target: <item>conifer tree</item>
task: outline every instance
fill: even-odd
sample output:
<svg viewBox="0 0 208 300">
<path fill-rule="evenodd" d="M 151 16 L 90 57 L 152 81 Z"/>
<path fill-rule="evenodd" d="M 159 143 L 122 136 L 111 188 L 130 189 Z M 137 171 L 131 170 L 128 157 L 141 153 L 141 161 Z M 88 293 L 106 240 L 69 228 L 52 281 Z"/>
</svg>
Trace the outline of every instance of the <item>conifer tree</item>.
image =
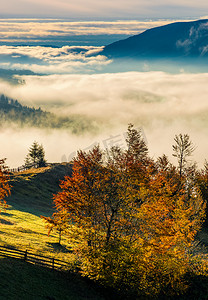
<svg viewBox="0 0 208 300">
<path fill-rule="evenodd" d="M 45 152 L 43 146 L 38 144 L 38 142 L 34 141 L 30 148 L 25 160 L 25 166 L 28 167 L 32 166 L 33 165 L 37 165 L 37 167 L 44 167 L 46 163 L 45 156 Z"/>
</svg>

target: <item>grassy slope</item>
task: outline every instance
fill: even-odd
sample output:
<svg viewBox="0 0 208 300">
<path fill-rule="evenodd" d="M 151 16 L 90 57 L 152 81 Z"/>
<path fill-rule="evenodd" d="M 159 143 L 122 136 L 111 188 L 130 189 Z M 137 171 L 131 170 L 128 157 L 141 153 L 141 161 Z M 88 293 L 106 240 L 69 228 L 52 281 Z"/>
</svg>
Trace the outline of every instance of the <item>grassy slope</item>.
<svg viewBox="0 0 208 300">
<path fill-rule="evenodd" d="M 59 186 L 60 180 L 63 180 L 65 176 L 71 174 L 71 164 L 55 164 L 49 167 L 37 169 L 30 169 L 30 170 L 18 173 L 11 174 L 12 193 L 11 197 L 7 199 L 8 204 L 17 209 L 22 211 L 26 211 L 34 214 L 39 216 L 43 214 L 50 215 L 53 211 L 52 200 L 53 194 L 59 190 Z"/>
<path fill-rule="evenodd" d="M 0 219 L 0 245 L 11 246 L 18 249 L 31 251 L 36 253 L 54 257 L 64 260 L 71 261 L 73 258 L 71 251 L 72 244 L 63 236 L 62 247 L 57 245 L 58 237 L 57 233 L 53 231 L 49 238 L 48 236 L 44 221 L 39 217 L 42 215 L 47 216 L 53 214 L 53 202 L 52 197 L 59 189 L 60 178 L 64 180 L 64 176 L 71 173 L 71 166 L 66 164 L 58 164 L 51 167 L 31 170 L 11 175 L 11 183 L 13 186 L 11 195 L 7 200 L 9 207 L 5 212 L 1 212 Z"/>
<path fill-rule="evenodd" d="M 57 244 L 58 239 L 58 235 L 55 231 L 48 237 L 44 222 L 39 215 L 50 215 L 53 213 L 52 200 L 52 195 L 58 191 L 60 179 L 64 179 L 64 176 L 71 174 L 71 166 L 67 164 L 57 164 L 50 167 L 38 169 L 32 169 L 24 172 L 11 175 L 12 193 L 7 200 L 9 207 L 0 214 L 0 244 L 18 249 L 31 251 L 31 252 L 57 258 L 73 264 L 75 257 L 71 251 L 74 241 L 68 241 L 68 239 L 63 237 L 61 246 Z M 25 263 L 18 260 L 0 257 L 0 299 L 12 300 L 17 299 L 25 300 L 52 299 L 60 300 L 105 299 L 91 283 L 86 281 L 78 275 L 74 275 L 55 271 L 41 267 Z"/>
</svg>

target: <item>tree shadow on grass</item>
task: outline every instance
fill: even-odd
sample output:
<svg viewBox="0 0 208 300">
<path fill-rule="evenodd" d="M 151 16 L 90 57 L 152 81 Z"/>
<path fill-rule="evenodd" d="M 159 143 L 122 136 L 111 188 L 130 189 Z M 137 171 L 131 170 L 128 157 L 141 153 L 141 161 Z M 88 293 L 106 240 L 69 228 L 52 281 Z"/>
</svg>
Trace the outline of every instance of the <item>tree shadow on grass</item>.
<svg viewBox="0 0 208 300">
<path fill-rule="evenodd" d="M 14 223 L 8 220 L 1 218 L 0 219 L 0 224 L 10 225 L 14 225 Z"/>
<path fill-rule="evenodd" d="M 49 269 L 24 262 L 17 259 L 7 258 L 0 258 L 0 299 L 13 300 L 47 300 L 84 300 L 88 299 L 93 300 L 105 300 L 106 298 L 96 285 L 90 281 L 86 281 L 80 274 L 75 274 L 67 272 L 63 272 Z"/>
<path fill-rule="evenodd" d="M 51 246 L 55 251 L 57 251 L 65 253 L 72 253 L 73 251 L 74 250 L 70 249 L 67 247 L 58 243 L 49 243 L 48 241 L 47 245 Z"/>
<path fill-rule="evenodd" d="M 6 212 L 1 212 L 1 215 L 4 216 L 8 216 L 8 217 L 14 214 Z"/>
</svg>

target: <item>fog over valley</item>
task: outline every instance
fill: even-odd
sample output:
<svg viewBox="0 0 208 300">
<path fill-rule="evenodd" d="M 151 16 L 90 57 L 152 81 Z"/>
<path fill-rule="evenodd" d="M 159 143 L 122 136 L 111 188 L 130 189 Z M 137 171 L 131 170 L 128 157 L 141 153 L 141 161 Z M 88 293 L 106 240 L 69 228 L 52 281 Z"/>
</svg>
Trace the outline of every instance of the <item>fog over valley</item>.
<svg viewBox="0 0 208 300">
<path fill-rule="evenodd" d="M 208 157 L 207 129 L 208 97 L 208 74 L 204 63 L 193 69 L 190 63 L 186 63 L 145 59 L 137 61 L 130 57 L 124 60 L 115 61 L 113 57 L 105 56 L 103 49 L 108 43 L 142 32 L 150 27 L 165 25 L 174 20 L 116 21 L 104 21 L 72 22 L 60 20 L 5 19 L 0 21 L 0 29 L 2 36 L 0 47 L 0 93 L 19 102 L 24 107 L 35 108 L 35 112 L 28 116 L 29 110 L 23 107 L 21 113 L 11 108 L 9 113 L 2 112 L 0 126 L 1 157 L 7 157 L 7 164 L 11 167 L 16 167 L 22 165 L 28 149 L 34 140 L 43 144 L 48 162 L 69 161 L 78 149 L 91 149 L 93 145 L 99 143 L 102 148 L 118 144 L 125 146 L 124 139 L 125 132 L 129 123 L 133 123 L 136 128 L 141 128 L 144 137 L 148 144 L 151 156 L 155 158 L 165 153 L 174 161 L 172 157 L 172 145 L 175 134 L 188 133 L 196 147 L 193 157 L 201 166 Z M 80 40 L 80 45 L 75 42 L 75 35 L 79 39 L 81 35 L 86 37 Z M 60 36 L 72 39 L 70 44 L 67 40 L 60 40 Z M 99 43 L 93 43 L 93 39 L 99 41 Z M 25 118 L 23 111 L 27 111 Z M 99 39 L 102 34 L 104 39 Z"/>
<path fill-rule="evenodd" d="M 26 152 L 33 140 L 37 140 L 43 144 L 46 150 L 46 155 L 49 161 L 60 161 L 64 154 L 68 157 L 70 153 L 80 148 L 86 148 L 97 142 L 101 144 L 112 135 L 123 134 L 130 122 L 143 129 L 147 140 L 151 155 L 157 157 L 165 152 L 171 156 L 174 135 L 182 132 L 190 134 L 192 140 L 197 146 L 194 157 L 199 163 L 203 163 L 208 149 L 207 139 L 207 117 L 208 107 L 207 98 L 208 88 L 207 84 L 208 74 L 180 74 L 174 75 L 161 72 L 124 72 L 126 73 L 82 75 L 73 74 L 69 75 L 23 76 L 24 84 L 14 85 L 1 81 L 0 86 L 0 92 L 12 98 L 17 99 L 24 105 L 38 107 L 54 113 L 56 116 L 75 117 L 79 130 L 75 134 L 73 127 L 56 129 L 50 128 L 16 128 L 12 126 L 2 127 L 0 136 L 2 157 L 8 157 L 8 165 L 18 165 L 22 163 Z"/>
</svg>

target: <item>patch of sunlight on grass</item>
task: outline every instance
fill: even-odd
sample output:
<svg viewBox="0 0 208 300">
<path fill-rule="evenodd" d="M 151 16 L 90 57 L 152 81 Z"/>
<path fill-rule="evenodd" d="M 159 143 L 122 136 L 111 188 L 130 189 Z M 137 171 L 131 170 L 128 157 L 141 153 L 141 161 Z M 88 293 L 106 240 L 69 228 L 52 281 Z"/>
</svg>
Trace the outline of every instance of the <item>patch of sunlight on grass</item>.
<svg viewBox="0 0 208 300">
<path fill-rule="evenodd" d="M 39 217 L 30 213 L 19 211 L 14 209 L 11 207 L 7 209 L 6 213 L 1 213 L 0 223 L 0 245 L 13 247 L 24 251 L 27 250 L 37 254 L 53 257 L 66 261 L 71 262 L 74 260 L 74 255 L 72 252 L 73 245 L 66 237 L 62 236 L 62 244 L 60 247 L 56 247 L 53 245 L 57 245 L 58 239 L 58 234 L 54 231 L 49 237 L 45 226 L 45 222 Z"/>
<path fill-rule="evenodd" d="M 20 172 L 15 172 L 12 174 L 20 176 L 24 175 L 22 176 L 26 175 L 31 174 L 35 173 L 33 174 L 41 173 L 45 172 L 45 171 L 50 169 L 51 168 L 49 165 L 48 167 L 36 168 L 31 168 L 27 170 Z"/>
</svg>

